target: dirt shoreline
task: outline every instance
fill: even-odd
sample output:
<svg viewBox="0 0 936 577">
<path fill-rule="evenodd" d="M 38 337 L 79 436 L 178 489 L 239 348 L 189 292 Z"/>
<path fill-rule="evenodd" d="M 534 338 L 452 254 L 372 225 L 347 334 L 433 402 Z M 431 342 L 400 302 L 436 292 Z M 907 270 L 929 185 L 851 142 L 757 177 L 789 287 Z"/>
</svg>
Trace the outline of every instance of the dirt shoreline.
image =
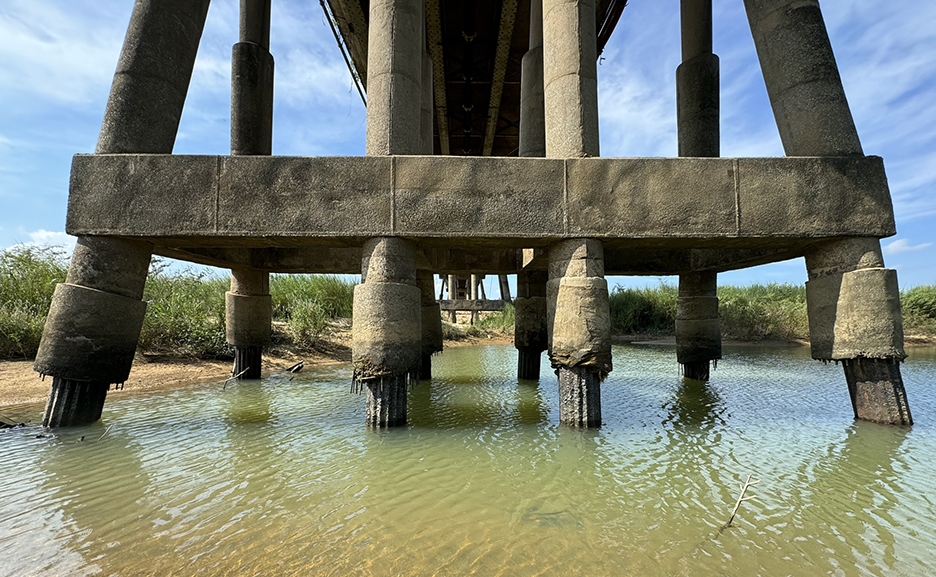
<svg viewBox="0 0 936 577">
<path fill-rule="evenodd" d="M 230 376 L 232 361 L 189 358 L 166 355 L 149 355 L 137 354 L 129 378 L 122 389 L 111 391 L 110 395 L 120 395 L 132 392 L 167 389 L 220 381 Z M 33 360 L 0 360 L 0 407 L 45 402 L 49 393 L 49 380 L 43 381 L 33 370 Z M 350 362 L 350 330 L 323 340 L 314 350 L 302 353 L 274 349 L 264 356 L 264 374 L 281 371 L 301 360 L 309 367 Z M 613 344 L 644 344 L 675 345 L 675 337 L 654 335 L 615 335 L 612 339 Z M 445 341 L 445 348 L 512 343 L 512 334 L 500 334 L 487 337 Z M 780 341 L 746 342 L 725 340 L 725 346 L 771 346 L 784 347 L 809 345 L 807 341 Z M 908 337 L 906 346 L 935 346 L 936 342 L 931 339 Z"/>
<path fill-rule="evenodd" d="M 169 389 L 222 380 L 230 376 L 233 361 L 180 357 L 168 355 L 151 355 L 137 354 L 129 378 L 121 389 L 111 389 L 109 396 L 141 391 Z M 50 381 L 41 379 L 33 370 L 33 360 L 0 360 L 0 407 L 36 403 L 45 403 L 49 394 Z M 274 349 L 264 356 L 263 375 L 284 370 L 302 360 L 306 367 L 321 366 L 350 362 L 350 332 L 321 341 L 314 350 L 302 353 Z M 473 338 L 445 342 L 445 348 L 512 343 L 512 335 L 496 335 L 491 337 Z"/>
</svg>

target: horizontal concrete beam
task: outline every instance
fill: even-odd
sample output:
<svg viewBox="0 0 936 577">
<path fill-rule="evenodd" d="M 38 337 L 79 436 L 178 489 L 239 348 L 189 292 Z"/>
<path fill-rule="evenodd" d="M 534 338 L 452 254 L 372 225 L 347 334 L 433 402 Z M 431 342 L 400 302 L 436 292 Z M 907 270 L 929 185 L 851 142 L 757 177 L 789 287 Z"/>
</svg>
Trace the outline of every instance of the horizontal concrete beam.
<svg viewBox="0 0 936 577">
<path fill-rule="evenodd" d="M 441 310 L 446 311 L 503 311 L 506 305 L 505 301 L 501 300 L 480 300 L 459 299 L 455 300 L 439 300 Z"/>
<path fill-rule="evenodd" d="M 66 230 L 71 234 L 140 237 L 161 245 L 265 247 L 292 243 L 358 246 L 366 237 L 403 235 L 426 246 L 524 248 L 582 236 L 611 240 L 636 240 L 666 249 L 669 243 L 718 249 L 720 241 L 746 239 L 816 239 L 845 236 L 887 237 L 895 233 L 893 212 L 882 161 L 877 157 L 710 158 L 596 158 L 570 159 L 410 156 L 382 157 L 283 157 L 147 155 L 77 155 L 73 162 Z"/>
</svg>

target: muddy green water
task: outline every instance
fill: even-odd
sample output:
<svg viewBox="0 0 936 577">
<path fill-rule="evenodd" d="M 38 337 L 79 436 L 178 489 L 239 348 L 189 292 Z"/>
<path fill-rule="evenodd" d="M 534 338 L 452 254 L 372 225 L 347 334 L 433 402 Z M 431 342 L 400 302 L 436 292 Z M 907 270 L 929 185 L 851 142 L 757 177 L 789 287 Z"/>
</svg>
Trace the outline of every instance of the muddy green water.
<svg viewBox="0 0 936 577">
<path fill-rule="evenodd" d="M 349 393 L 349 367 L 339 366 L 222 387 L 220 383 L 109 399 L 101 423 L 44 437 L 36 425 L 0 432 L 0 571 L 4 575 L 592 575 L 924 575 L 936 572 L 936 355 L 918 350 L 903 368 L 916 425 L 908 429 L 853 422 L 841 368 L 808 360 L 806 349 L 729 348 L 708 386 L 679 379 L 671 346 L 616 347 L 614 371 L 602 387 L 604 426 L 598 431 L 577 431 L 558 426 L 556 379 L 545 366 L 540 384 L 515 381 L 516 352 L 509 346 L 451 349 L 434 359 L 436 378 L 411 390 L 409 427 L 379 434 L 363 427 L 363 398 Z M 721 530 L 736 500 L 739 484 L 749 473 L 761 481 L 731 527 Z M 40 420 L 41 405 L 3 410 L 9 418 Z"/>
</svg>

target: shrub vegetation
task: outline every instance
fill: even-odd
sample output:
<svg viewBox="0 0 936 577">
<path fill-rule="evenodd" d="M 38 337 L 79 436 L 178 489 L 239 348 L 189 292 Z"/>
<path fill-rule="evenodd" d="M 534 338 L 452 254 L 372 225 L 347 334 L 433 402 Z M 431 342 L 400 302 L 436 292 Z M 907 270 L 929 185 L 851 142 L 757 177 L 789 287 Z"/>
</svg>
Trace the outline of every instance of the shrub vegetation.
<svg viewBox="0 0 936 577">
<path fill-rule="evenodd" d="M 143 297 L 149 302 L 140 342 L 141 351 L 198 357 L 230 356 L 224 333 L 224 293 L 228 287 L 228 278 L 190 270 L 170 271 L 165 261 L 154 259 Z M 68 259 L 60 248 L 29 246 L 0 251 L 0 359 L 30 358 L 35 355 L 55 284 L 65 280 Z M 330 275 L 273 275 L 271 279 L 275 341 L 283 347 L 306 348 L 336 321 L 346 327 L 351 314 L 354 282 Z M 747 340 L 808 338 L 805 291 L 803 286 L 771 283 L 742 287 L 724 286 L 719 288 L 722 329 L 725 338 Z M 654 288 L 616 288 L 610 296 L 612 329 L 623 334 L 673 335 L 675 323 L 677 288 L 663 282 Z M 906 335 L 927 338 L 936 337 L 936 285 L 922 285 L 901 292 Z M 444 324 L 444 336 L 455 339 L 494 333 L 513 333 L 514 307 L 510 304 L 503 312 L 484 315 L 474 326 Z"/>
</svg>

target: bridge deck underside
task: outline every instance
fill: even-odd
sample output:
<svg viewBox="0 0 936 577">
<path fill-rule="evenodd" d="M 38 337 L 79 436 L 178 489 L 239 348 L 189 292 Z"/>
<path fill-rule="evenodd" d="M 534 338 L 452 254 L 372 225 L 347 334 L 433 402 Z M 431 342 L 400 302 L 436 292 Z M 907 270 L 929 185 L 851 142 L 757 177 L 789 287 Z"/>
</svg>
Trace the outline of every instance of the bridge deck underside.
<svg viewBox="0 0 936 577">
<path fill-rule="evenodd" d="M 545 266 L 544 259 L 517 249 L 541 249 L 558 240 L 582 237 L 598 238 L 605 244 L 606 274 L 668 274 L 704 270 L 723 271 L 797 257 L 812 242 L 829 238 L 858 236 L 882 238 L 895 234 L 892 205 L 880 157 L 697 158 L 593 158 L 569 159 L 415 156 L 369 157 L 308 157 L 129 155 L 77 155 L 73 161 L 67 223 L 69 234 L 127 237 L 152 241 L 158 254 L 224 267 L 248 266 L 279 272 L 359 273 L 361 245 L 367 238 L 392 235 L 411 239 L 422 248 L 419 267 L 442 273 L 508 273 Z"/>
</svg>

